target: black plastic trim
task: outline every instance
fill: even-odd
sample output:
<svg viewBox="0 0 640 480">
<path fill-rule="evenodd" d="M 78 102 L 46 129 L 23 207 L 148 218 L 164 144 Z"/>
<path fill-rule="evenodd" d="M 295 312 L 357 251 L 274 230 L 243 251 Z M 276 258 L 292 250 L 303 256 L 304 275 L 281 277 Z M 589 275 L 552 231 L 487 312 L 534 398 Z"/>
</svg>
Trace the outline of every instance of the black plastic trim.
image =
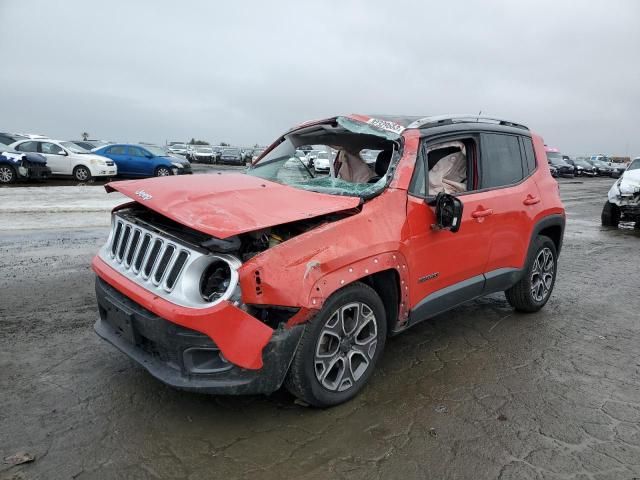
<svg viewBox="0 0 640 480">
<path fill-rule="evenodd" d="M 184 364 L 183 351 L 193 348 L 217 350 L 216 346 L 209 337 L 198 332 L 181 327 L 150 312 L 120 293 L 101 279 L 96 278 L 96 291 L 100 315 L 94 326 L 96 333 L 143 367 L 154 377 L 164 383 L 178 389 L 210 394 L 269 394 L 279 389 L 283 383 L 305 327 L 300 325 L 289 328 L 279 328 L 275 330 L 270 341 L 263 350 L 263 368 L 259 370 L 247 370 L 231 364 L 231 368 L 215 373 L 200 374 L 187 371 L 189 366 Z M 160 354 L 151 352 L 144 346 L 150 343 L 157 346 Z"/>
</svg>

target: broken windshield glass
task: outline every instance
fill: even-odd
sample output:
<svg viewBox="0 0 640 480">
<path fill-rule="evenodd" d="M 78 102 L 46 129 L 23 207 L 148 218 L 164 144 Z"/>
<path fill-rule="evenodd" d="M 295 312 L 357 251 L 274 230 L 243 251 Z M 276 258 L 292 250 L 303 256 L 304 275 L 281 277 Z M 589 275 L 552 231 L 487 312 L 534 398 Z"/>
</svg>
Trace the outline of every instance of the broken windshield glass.
<svg viewBox="0 0 640 480">
<path fill-rule="evenodd" d="M 301 189 L 336 195 L 356 196 L 367 198 L 375 195 L 383 190 L 387 182 L 387 172 L 393 152 L 397 152 L 400 138 L 399 134 L 359 121 L 339 116 L 335 121 L 303 127 L 284 136 L 279 143 L 256 164 L 248 170 L 247 174 Z M 363 151 L 385 153 L 383 161 L 379 161 L 378 156 L 362 156 Z M 313 146 L 306 155 L 301 155 L 299 146 Z M 356 177 L 359 181 L 350 181 Z"/>
</svg>

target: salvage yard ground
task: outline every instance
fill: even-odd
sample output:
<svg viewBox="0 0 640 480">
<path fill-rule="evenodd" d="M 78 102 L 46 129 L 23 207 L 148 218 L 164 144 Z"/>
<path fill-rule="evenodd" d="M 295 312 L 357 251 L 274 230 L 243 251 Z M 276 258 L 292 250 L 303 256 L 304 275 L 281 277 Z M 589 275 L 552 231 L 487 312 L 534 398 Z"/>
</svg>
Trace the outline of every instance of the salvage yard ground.
<svg viewBox="0 0 640 480">
<path fill-rule="evenodd" d="M 602 479 L 632 479 L 640 476 L 640 304 L 638 282 L 640 230 L 627 225 L 615 230 L 600 227 L 600 213 L 613 179 L 558 180 L 569 217 L 556 287 L 547 307 L 533 316 L 514 313 L 501 294 L 478 300 L 426 322 L 391 340 L 371 382 L 355 400 L 327 411 L 301 407 L 284 391 L 269 397 L 214 397 L 180 392 L 164 386 L 93 333 L 92 326 L 97 314 L 89 261 L 108 234 L 109 209 L 124 199 L 95 186 L 30 187 L 0 189 L 0 443 L 0 459 L 22 451 L 35 455 L 35 461 L 18 466 L 0 463 L 0 479 L 201 478 L 317 478 Z"/>
</svg>

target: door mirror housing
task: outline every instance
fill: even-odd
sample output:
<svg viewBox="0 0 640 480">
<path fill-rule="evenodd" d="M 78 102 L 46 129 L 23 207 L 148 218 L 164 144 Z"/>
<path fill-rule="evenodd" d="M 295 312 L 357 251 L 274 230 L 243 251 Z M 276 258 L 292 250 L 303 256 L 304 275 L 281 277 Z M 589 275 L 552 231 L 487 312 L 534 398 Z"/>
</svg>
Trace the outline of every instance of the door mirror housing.
<svg viewBox="0 0 640 480">
<path fill-rule="evenodd" d="M 432 228 L 442 230 L 450 230 L 453 234 L 459 230 L 461 224 L 463 209 L 463 204 L 458 198 L 452 195 L 441 192 L 437 194 L 435 201 L 435 206 L 436 224 L 432 225 Z"/>
</svg>

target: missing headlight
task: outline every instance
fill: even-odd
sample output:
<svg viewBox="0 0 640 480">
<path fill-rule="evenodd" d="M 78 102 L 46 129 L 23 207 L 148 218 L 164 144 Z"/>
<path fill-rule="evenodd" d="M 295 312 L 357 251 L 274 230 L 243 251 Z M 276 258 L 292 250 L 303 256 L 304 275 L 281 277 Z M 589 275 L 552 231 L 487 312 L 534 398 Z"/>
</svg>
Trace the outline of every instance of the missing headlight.
<svg viewBox="0 0 640 480">
<path fill-rule="evenodd" d="M 205 269 L 200 278 L 200 293 L 203 299 L 209 302 L 213 302 L 223 297 L 229 288 L 231 281 L 231 267 L 228 262 L 221 259 L 216 259 Z"/>
</svg>

